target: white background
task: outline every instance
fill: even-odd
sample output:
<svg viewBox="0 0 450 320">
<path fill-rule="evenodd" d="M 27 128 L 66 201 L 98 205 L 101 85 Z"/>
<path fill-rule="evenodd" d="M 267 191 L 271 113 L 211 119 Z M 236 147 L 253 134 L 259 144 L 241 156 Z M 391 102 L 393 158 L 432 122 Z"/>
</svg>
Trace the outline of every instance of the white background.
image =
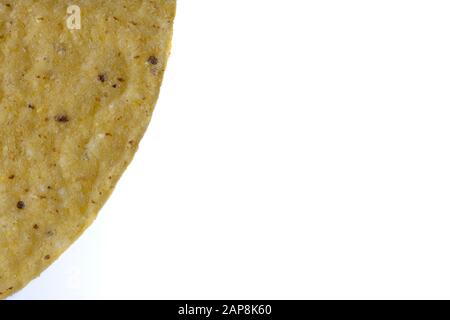
<svg viewBox="0 0 450 320">
<path fill-rule="evenodd" d="M 152 123 L 133 162 L 95 223 L 70 250 L 38 279 L 14 297 L 18 299 L 61 298 L 216 299 L 345 298 L 450 298 L 450 1 L 378 0 L 303 1 L 294 0 L 179 0 L 172 55 Z"/>
</svg>

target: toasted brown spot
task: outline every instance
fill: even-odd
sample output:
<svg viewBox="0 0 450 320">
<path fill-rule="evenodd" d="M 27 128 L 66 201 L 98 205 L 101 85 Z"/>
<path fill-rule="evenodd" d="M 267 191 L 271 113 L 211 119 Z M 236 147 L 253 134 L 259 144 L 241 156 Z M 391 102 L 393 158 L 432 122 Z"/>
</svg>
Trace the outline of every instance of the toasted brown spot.
<svg viewBox="0 0 450 320">
<path fill-rule="evenodd" d="M 25 207 L 25 203 L 22 201 L 18 201 L 17 206 L 18 209 L 24 209 Z"/>
<path fill-rule="evenodd" d="M 105 82 L 107 78 L 106 75 L 106 74 L 103 73 L 98 75 L 98 80 L 102 82 Z"/>
<path fill-rule="evenodd" d="M 50 259 L 50 255 L 46 255 L 44 258 L 45 260 L 49 260 Z"/>
<path fill-rule="evenodd" d="M 157 65 L 159 61 L 157 60 L 159 59 L 154 56 L 150 56 L 148 60 L 147 59 L 148 63 L 149 63 L 153 65 Z"/>
<path fill-rule="evenodd" d="M 66 115 L 57 115 L 56 117 L 55 115 L 55 120 L 58 122 L 62 123 L 66 123 L 69 122 L 69 117 Z"/>
</svg>

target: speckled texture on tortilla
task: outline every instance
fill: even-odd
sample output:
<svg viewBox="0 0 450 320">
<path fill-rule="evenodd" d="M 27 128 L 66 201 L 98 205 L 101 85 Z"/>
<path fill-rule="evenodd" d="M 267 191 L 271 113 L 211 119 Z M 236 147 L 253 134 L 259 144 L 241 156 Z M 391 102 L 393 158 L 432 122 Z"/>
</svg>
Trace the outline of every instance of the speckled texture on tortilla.
<svg viewBox="0 0 450 320">
<path fill-rule="evenodd" d="M 74 2 L 70 0 L 0 0 L 0 299 L 14 293 L 36 277 L 66 250 L 93 221 L 131 160 L 148 125 L 156 102 L 169 53 L 176 0 L 79 0 L 75 2 L 81 9 L 81 30 L 69 30 L 66 25 L 67 9 Z"/>
</svg>

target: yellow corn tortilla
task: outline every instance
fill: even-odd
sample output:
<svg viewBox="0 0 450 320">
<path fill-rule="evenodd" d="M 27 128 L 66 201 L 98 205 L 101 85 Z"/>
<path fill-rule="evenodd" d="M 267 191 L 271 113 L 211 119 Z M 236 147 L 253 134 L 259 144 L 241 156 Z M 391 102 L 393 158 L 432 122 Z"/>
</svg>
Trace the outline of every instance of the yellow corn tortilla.
<svg viewBox="0 0 450 320">
<path fill-rule="evenodd" d="M 131 160 L 148 125 L 157 99 L 170 48 L 176 0 L 0 0 L 0 299 L 10 295 L 27 285 L 63 253 L 93 221 Z M 68 8 L 75 3 L 80 9 L 81 29 L 74 29 L 76 18 Z"/>
</svg>

